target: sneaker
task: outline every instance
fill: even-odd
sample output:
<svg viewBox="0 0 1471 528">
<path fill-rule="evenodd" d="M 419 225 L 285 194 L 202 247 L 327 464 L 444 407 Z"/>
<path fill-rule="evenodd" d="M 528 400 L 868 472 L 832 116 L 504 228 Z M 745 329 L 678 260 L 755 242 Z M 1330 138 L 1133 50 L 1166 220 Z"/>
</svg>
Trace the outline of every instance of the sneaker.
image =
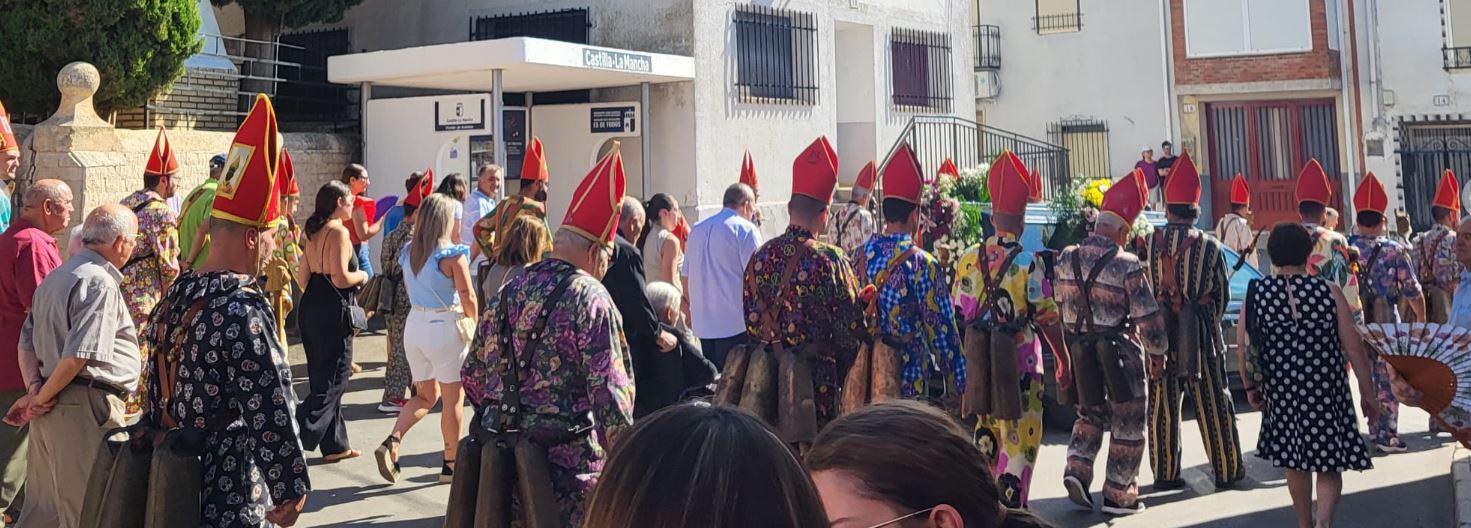
<svg viewBox="0 0 1471 528">
<path fill-rule="evenodd" d="M 1395 439 L 1387 444 L 1375 442 L 1375 448 L 1381 452 L 1386 454 L 1407 452 L 1408 448 L 1400 439 Z"/>
<path fill-rule="evenodd" d="M 1122 507 L 1117 505 L 1107 498 L 1102 508 L 1103 513 L 1116 516 L 1125 516 L 1140 513 L 1146 510 L 1146 506 L 1141 501 L 1137 501 L 1132 507 Z"/>
<path fill-rule="evenodd" d="M 1069 499 L 1075 504 L 1088 511 L 1093 511 L 1094 507 L 1094 501 L 1087 489 L 1076 476 L 1066 476 L 1064 479 L 1064 485 L 1067 491 Z"/>
<path fill-rule="evenodd" d="M 1156 480 L 1153 485 L 1153 489 L 1157 491 L 1166 491 L 1183 489 L 1186 484 L 1182 479 L 1174 479 L 1172 480 Z"/>
<path fill-rule="evenodd" d="M 407 399 L 396 399 L 388 402 L 380 403 L 377 408 L 379 412 L 387 414 L 397 414 L 401 412 L 403 407 L 407 404 Z"/>
</svg>

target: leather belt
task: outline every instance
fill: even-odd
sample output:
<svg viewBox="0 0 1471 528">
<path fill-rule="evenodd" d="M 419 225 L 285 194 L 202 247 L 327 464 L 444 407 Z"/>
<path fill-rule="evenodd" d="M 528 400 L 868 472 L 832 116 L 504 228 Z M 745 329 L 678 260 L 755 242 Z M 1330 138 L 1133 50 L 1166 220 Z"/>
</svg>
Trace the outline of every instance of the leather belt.
<svg viewBox="0 0 1471 528">
<path fill-rule="evenodd" d="M 91 378 L 79 377 L 74 377 L 68 385 L 85 387 L 99 390 L 117 397 L 125 401 L 131 392 L 106 382 Z"/>
</svg>

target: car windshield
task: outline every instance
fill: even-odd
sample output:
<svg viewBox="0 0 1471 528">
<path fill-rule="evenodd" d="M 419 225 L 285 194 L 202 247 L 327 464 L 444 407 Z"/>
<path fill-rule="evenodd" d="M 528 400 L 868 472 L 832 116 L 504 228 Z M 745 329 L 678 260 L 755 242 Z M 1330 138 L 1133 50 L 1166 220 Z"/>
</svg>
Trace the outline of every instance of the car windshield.
<svg viewBox="0 0 1471 528">
<path fill-rule="evenodd" d="M 1262 272 L 1248 263 L 1244 263 L 1240 269 L 1230 276 L 1229 284 L 1232 301 L 1244 301 L 1248 287 L 1251 280 L 1263 277 Z M 1231 268 L 1235 266 L 1240 258 L 1240 254 L 1222 245 L 1223 258 L 1226 260 L 1227 270 L 1231 274 Z"/>
</svg>

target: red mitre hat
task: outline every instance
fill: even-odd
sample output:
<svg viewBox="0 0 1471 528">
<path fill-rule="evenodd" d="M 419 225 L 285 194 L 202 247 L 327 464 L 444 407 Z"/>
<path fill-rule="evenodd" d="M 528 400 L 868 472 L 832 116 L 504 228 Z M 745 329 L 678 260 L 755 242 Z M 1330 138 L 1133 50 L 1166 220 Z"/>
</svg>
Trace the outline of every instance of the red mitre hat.
<svg viewBox="0 0 1471 528">
<path fill-rule="evenodd" d="M 1387 211 L 1389 198 L 1381 181 L 1370 171 L 1361 181 L 1353 197 L 1353 205 L 1356 211 L 1371 211 L 1383 215 Z"/>
<path fill-rule="evenodd" d="M 855 190 L 860 189 L 866 193 L 872 191 L 877 178 L 877 168 L 875 163 L 871 161 L 861 169 L 853 186 Z"/>
<path fill-rule="evenodd" d="M 838 170 L 835 156 L 830 151 L 830 145 L 824 137 L 820 137 L 799 154 L 793 164 L 792 175 L 792 193 L 809 197 L 825 203 L 831 203 L 833 191 L 836 187 Z M 746 172 L 743 168 L 742 182 L 747 184 L 745 176 Z M 754 171 L 751 176 L 754 182 Z"/>
<path fill-rule="evenodd" d="M 624 196 L 626 181 L 621 153 L 616 147 L 605 155 L 585 177 L 574 192 L 569 210 L 562 224 L 562 229 L 568 229 L 592 241 L 606 245 L 612 244 L 619 212 L 619 203 Z"/>
<path fill-rule="evenodd" d="M 1164 184 L 1163 194 L 1166 205 L 1198 205 L 1201 197 L 1201 181 L 1198 168 L 1190 157 L 1189 152 L 1185 150 L 1171 168 Z"/>
<path fill-rule="evenodd" d="M 281 152 L 281 140 L 273 107 L 269 99 L 263 94 L 258 94 L 252 107 L 240 126 L 231 146 L 212 209 L 212 217 L 260 228 L 270 226 L 280 216 L 279 201 L 280 187 L 277 181 Z"/>
<path fill-rule="evenodd" d="M 404 204 L 418 207 L 422 205 L 422 201 L 427 198 L 432 194 L 434 186 L 434 174 L 431 168 L 427 168 L 423 175 L 404 199 Z"/>
<path fill-rule="evenodd" d="M 8 114 L 1 102 L 0 105 L 0 152 L 18 152 L 20 147 L 19 143 L 16 138 L 13 131 Z"/>
<path fill-rule="evenodd" d="M 1231 185 L 1230 199 L 1230 203 L 1234 205 L 1246 205 L 1250 204 L 1251 198 L 1250 191 L 1246 179 L 1241 173 L 1237 173 L 1234 178 Z"/>
<path fill-rule="evenodd" d="M 951 158 L 946 158 L 942 164 L 938 171 L 938 175 L 948 175 L 955 179 L 959 179 L 959 173 L 958 169 Z"/>
<path fill-rule="evenodd" d="M 1123 220 L 1125 224 L 1132 225 L 1142 211 L 1146 201 L 1147 193 L 1142 170 L 1136 169 L 1132 173 L 1114 184 L 1104 194 L 1100 209 L 1103 214 L 1111 214 Z"/>
<path fill-rule="evenodd" d="M 280 194 L 283 196 L 299 196 L 300 192 L 297 179 L 294 170 L 294 164 L 288 151 L 283 147 L 281 151 L 280 166 L 278 170 L 278 179 L 280 187 Z"/>
<path fill-rule="evenodd" d="M 1310 159 L 1308 163 L 1302 168 L 1298 176 L 1295 194 L 1298 203 L 1311 202 L 1328 205 L 1332 195 L 1332 188 L 1328 176 L 1317 159 Z"/>
<path fill-rule="evenodd" d="M 170 176 L 178 172 L 179 164 L 172 149 L 171 144 L 167 137 L 165 129 L 160 125 L 156 140 L 145 166 L 145 174 L 164 176 Z"/>
<path fill-rule="evenodd" d="M 1433 207 L 1441 207 L 1459 213 L 1460 211 L 1460 185 L 1455 175 L 1450 169 L 1446 169 L 1436 191 L 1432 204 Z"/>
<path fill-rule="evenodd" d="M 1033 167 L 1028 180 L 1029 186 L 1028 202 L 1032 203 L 1038 203 L 1044 200 L 1043 191 L 1042 178 L 1037 168 Z"/>
<path fill-rule="evenodd" d="M 923 180 L 921 167 L 911 147 L 907 142 L 902 144 L 885 166 L 882 174 L 883 198 L 902 200 L 916 205 L 920 204 Z"/>
<path fill-rule="evenodd" d="M 739 182 L 748 186 L 754 190 L 759 187 L 759 182 L 755 170 L 753 160 L 748 150 L 744 155 L 740 171 Z"/>
<path fill-rule="evenodd" d="M 547 165 L 542 142 L 535 135 L 524 153 L 523 163 L 520 175 L 521 181 L 549 181 L 549 171 Z"/>
<path fill-rule="evenodd" d="M 1031 184 L 1025 168 L 1019 158 L 1009 150 L 1004 150 L 992 163 L 987 176 L 987 184 L 991 197 L 993 212 L 1000 214 L 1024 214 L 1031 194 Z"/>
</svg>

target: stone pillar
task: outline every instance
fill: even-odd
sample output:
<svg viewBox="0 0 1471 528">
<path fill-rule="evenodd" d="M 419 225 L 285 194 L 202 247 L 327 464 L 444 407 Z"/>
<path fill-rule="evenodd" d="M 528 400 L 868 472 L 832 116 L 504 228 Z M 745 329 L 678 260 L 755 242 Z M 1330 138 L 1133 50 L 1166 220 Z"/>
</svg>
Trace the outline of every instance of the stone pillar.
<svg viewBox="0 0 1471 528">
<path fill-rule="evenodd" d="M 35 127 L 29 141 L 33 155 L 31 161 L 35 168 L 32 180 L 59 179 L 71 186 L 74 197 L 73 224 L 80 222 L 84 214 L 102 202 L 88 197 L 98 194 L 93 188 L 119 178 L 133 179 L 124 174 L 128 165 L 126 156 L 119 151 L 119 141 L 114 127 L 99 117 L 93 106 L 93 97 L 101 83 L 100 74 L 93 65 L 83 62 L 74 62 L 62 68 L 57 77 L 57 86 L 61 96 L 61 102 L 55 114 Z M 17 184 L 17 207 L 21 207 L 20 198 L 31 181 L 24 181 Z"/>
</svg>

